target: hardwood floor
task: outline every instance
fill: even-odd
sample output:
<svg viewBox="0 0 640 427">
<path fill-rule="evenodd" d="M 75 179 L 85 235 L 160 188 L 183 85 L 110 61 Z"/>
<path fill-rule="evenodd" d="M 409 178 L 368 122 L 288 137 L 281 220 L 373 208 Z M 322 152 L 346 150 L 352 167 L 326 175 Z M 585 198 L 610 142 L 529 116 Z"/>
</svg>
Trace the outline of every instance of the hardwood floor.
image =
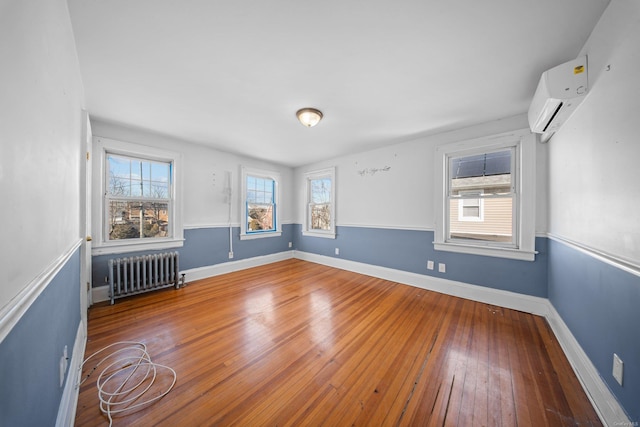
<svg viewBox="0 0 640 427">
<path fill-rule="evenodd" d="M 114 425 L 161 426 L 321 426 L 377 426 L 416 425 L 487 426 L 602 425 L 544 318 L 294 259 L 190 283 L 180 290 L 170 289 L 120 300 L 113 306 L 96 306 L 90 309 L 87 355 L 117 341 L 144 341 L 154 362 L 172 367 L 177 372 L 177 383 L 167 396 L 133 413 L 114 416 Z M 99 409 L 95 371 L 81 387 L 76 418 L 76 426 L 101 426 L 109 423 Z M 170 381 L 162 376 L 157 382 Z"/>
</svg>

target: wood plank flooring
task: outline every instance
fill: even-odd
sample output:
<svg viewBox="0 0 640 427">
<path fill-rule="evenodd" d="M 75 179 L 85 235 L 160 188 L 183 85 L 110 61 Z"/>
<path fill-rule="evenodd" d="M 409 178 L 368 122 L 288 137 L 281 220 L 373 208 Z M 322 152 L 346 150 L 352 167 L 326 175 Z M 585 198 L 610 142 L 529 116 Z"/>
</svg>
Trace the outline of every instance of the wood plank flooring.
<svg viewBox="0 0 640 427">
<path fill-rule="evenodd" d="M 146 344 L 154 362 L 172 367 L 177 373 L 177 384 L 167 396 L 138 410 L 114 416 L 113 426 L 412 426 L 548 426 L 602 425 L 544 318 L 294 259 L 190 283 L 180 290 L 169 289 L 116 301 L 114 306 L 103 305 L 90 308 L 87 355 L 117 341 L 140 341 Z M 109 422 L 99 409 L 95 371 L 81 386 L 76 419 L 76 426 L 105 426 Z M 159 385 L 170 380 L 160 376 Z"/>
</svg>

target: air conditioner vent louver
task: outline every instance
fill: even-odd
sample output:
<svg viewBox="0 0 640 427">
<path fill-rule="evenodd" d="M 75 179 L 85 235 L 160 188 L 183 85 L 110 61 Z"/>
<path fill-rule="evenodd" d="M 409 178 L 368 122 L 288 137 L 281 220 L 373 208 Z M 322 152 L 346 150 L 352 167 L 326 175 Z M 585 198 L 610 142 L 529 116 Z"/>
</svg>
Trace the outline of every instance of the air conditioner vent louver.
<svg viewBox="0 0 640 427">
<path fill-rule="evenodd" d="M 563 105 L 562 101 L 558 106 L 546 125 L 545 126 L 543 130 L 543 133 L 547 131 L 549 127 L 557 115 L 560 110 L 562 109 Z"/>
</svg>

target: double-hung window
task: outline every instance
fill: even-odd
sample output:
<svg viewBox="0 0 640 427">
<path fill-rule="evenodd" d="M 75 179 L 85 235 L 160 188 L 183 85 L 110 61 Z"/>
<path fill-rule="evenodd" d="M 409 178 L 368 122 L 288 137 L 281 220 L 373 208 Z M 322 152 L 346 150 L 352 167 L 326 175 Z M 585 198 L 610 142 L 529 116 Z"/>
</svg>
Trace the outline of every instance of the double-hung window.
<svg viewBox="0 0 640 427">
<path fill-rule="evenodd" d="M 452 154 L 447 157 L 447 181 L 446 200 L 448 215 L 446 240 L 450 242 L 461 242 L 493 244 L 497 246 L 516 247 L 517 237 L 517 215 L 514 215 L 518 194 L 516 187 L 517 168 L 515 162 L 517 155 L 517 146 L 510 146 L 491 151 L 483 150 L 482 154 Z"/>
<path fill-rule="evenodd" d="M 335 238 L 335 168 L 330 168 L 311 172 L 305 174 L 306 201 L 305 220 L 303 235 L 316 236 L 320 237 Z"/>
<path fill-rule="evenodd" d="M 435 249 L 441 250 L 528 260 L 533 260 L 535 252 L 535 139 L 526 130 L 442 146 L 436 148 L 436 194 L 442 195 L 437 198 Z"/>
<path fill-rule="evenodd" d="M 94 240 L 94 253 L 114 253 L 138 250 L 171 248 L 182 246 L 182 228 L 177 203 L 176 180 L 176 167 L 179 158 L 177 154 L 138 145 L 100 138 L 97 145 L 99 154 L 97 160 L 99 164 L 94 163 L 100 176 L 96 183 L 100 185 L 100 193 L 99 209 L 94 209 L 99 215 L 96 222 L 99 238 Z"/>
<path fill-rule="evenodd" d="M 172 207 L 171 189 L 172 165 L 171 161 L 159 161 L 128 156 L 107 152 L 106 156 L 107 170 L 107 188 L 105 194 L 107 232 L 106 237 L 108 241 L 127 239 L 150 239 L 171 237 Z"/>
<path fill-rule="evenodd" d="M 271 236 L 277 236 L 281 235 L 281 229 L 278 217 L 279 183 L 279 174 L 271 171 L 266 171 L 242 167 L 243 190 L 242 205 L 242 218 L 241 239 L 247 239 Z"/>
</svg>

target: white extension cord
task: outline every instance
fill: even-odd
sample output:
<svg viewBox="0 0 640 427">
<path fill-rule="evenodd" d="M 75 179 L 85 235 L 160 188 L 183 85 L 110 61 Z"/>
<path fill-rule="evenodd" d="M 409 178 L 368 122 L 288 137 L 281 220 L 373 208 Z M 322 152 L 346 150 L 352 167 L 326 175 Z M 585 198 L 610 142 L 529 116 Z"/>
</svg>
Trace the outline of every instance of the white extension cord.
<svg viewBox="0 0 640 427">
<path fill-rule="evenodd" d="M 168 366 L 153 363 L 144 343 L 124 341 L 111 344 L 92 354 L 83 361 L 82 366 L 83 371 L 86 363 L 95 357 L 114 347 L 119 347 L 102 358 L 84 377 L 78 386 L 85 382 L 104 362 L 111 361 L 101 372 L 97 380 L 97 386 L 101 411 L 108 416 L 110 427 L 113 422 L 112 415 L 132 410 L 154 402 L 168 394 L 175 385 L 177 378 L 176 372 Z M 150 398 L 143 398 L 144 394 L 151 390 L 160 370 L 168 371 L 173 377 L 171 384 L 159 394 Z"/>
</svg>

